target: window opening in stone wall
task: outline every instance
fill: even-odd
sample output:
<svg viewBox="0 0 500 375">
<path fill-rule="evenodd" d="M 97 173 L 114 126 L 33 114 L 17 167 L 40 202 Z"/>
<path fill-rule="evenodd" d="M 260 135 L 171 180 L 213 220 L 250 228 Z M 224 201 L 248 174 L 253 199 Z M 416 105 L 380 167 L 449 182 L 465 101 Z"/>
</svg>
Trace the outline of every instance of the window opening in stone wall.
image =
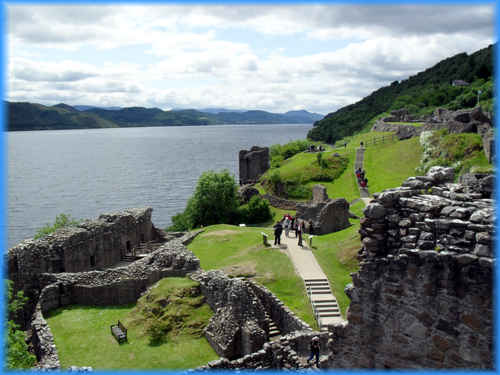
<svg viewBox="0 0 500 375">
<path fill-rule="evenodd" d="M 143 234 L 140 235 L 140 240 L 141 242 L 145 242 L 145 235 Z"/>
<path fill-rule="evenodd" d="M 126 247 L 127 253 L 130 253 L 131 249 L 131 245 L 130 241 L 127 241 L 126 243 Z"/>
<path fill-rule="evenodd" d="M 91 255 L 90 258 L 90 265 L 91 267 L 95 267 L 96 263 L 96 259 L 95 255 Z"/>
</svg>

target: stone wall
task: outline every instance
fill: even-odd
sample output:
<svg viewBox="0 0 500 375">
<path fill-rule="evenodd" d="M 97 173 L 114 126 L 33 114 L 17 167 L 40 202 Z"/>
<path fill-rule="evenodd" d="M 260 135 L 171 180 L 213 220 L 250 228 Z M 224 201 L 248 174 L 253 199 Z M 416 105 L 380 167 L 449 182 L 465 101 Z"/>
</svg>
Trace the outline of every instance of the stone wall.
<svg viewBox="0 0 500 375">
<path fill-rule="evenodd" d="M 328 353 L 328 348 L 329 332 L 321 332 L 321 333 L 309 331 L 304 332 L 298 331 L 282 337 L 279 340 L 265 343 L 259 351 L 249 354 L 235 360 L 230 360 L 223 358 L 211 362 L 206 365 L 199 368 L 201 370 L 227 370 L 250 369 L 299 369 L 308 368 L 298 358 L 309 356 L 310 352 L 310 342 L 314 336 L 320 337 L 320 353 L 322 356 Z M 320 362 L 320 367 L 326 367 L 327 364 L 324 358 Z"/>
<path fill-rule="evenodd" d="M 205 331 L 205 336 L 217 353 L 223 358 L 234 359 L 259 351 L 269 339 L 269 319 L 273 320 L 279 328 L 282 334 L 303 330 L 311 331 L 310 327 L 293 314 L 282 302 L 267 289 L 251 281 L 238 278 L 229 278 L 221 271 L 200 271 L 191 275 L 192 279 L 200 282 L 201 290 L 207 302 L 215 313 Z"/>
<path fill-rule="evenodd" d="M 85 221 L 74 227 L 62 228 L 40 239 L 34 240 L 26 240 L 8 250 L 7 258 L 8 270 L 8 278 L 13 281 L 14 291 L 23 290 L 29 301 L 18 318 L 20 324 L 25 328 L 34 311 L 38 295 L 41 290 L 40 275 L 44 273 L 75 272 L 88 271 L 94 269 L 103 269 L 118 263 L 124 255 L 142 242 L 162 240 L 162 234 L 153 225 L 151 221 L 152 208 L 127 209 L 118 213 L 101 214 L 98 219 L 93 221 Z"/>
<path fill-rule="evenodd" d="M 494 210 L 492 200 L 483 198 L 480 193 L 466 193 L 465 185 L 453 184 L 453 170 L 449 168 L 433 167 L 426 176 L 407 179 L 401 188 L 386 190 L 367 206 L 360 230 L 363 246 L 359 254 L 360 270 L 352 276 L 354 282 L 345 289 L 351 300 L 347 315 L 348 324 L 336 327 L 330 346 L 329 366 L 336 368 L 493 368 L 493 274 L 494 270 L 493 247 Z"/>
<path fill-rule="evenodd" d="M 36 308 L 31 321 L 29 329 L 32 333 L 31 340 L 41 368 L 59 368 L 59 362 L 52 335 L 43 315 L 54 309 L 69 305 L 122 305 L 134 303 L 147 288 L 163 278 L 172 276 L 181 277 L 199 269 L 199 260 L 188 250 L 184 247 L 184 243 L 188 242 L 199 232 L 194 232 L 172 240 L 144 258 L 136 261 L 127 266 L 101 271 L 92 271 L 77 273 L 60 273 L 52 274 L 46 273 L 39 276 L 39 283 L 43 288 L 36 302 Z"/>
<path fill-rule="evenodd" d="M 304 331 L 311 330 L 310 326 L 299 318 L 286 306 L 273 293 L 263 286 L 249 280 L 248 283 L 263 305 L 265 310 L 269 313 L 270 317 L 279 328 L 281 333 L 284 334 L 290 333 L 296 331 Z"/>
<path fill-rule="evenodd" d="M 346 228 L 350 226 L 349 217 L 350 217 L 349 208 L 349 203 L 343 198 L 337 199 L 328 199 L 319 203 L 301 203 L 297 205 L 296 217 L 305 222 L 305 228 L 308 233 L 321 234 L 326 234 L 338 231 Z M 313 230 L 311 232 L 311 222 Z"/>
<path fill-rule="evenodd" d="M 297 202 L 290 200 L 288 200 L 281 198 L 269 194 L 265 194 L 261 197 L 269 201 L 269 204 L 274 207 L 286 210 L 296 210 L 297 208 Z"/>
<path fill-rule="evenodd" d="M 239 171 L 240 185 L 255 183 L 261 175 L 269 169 L 270 166 L 269 147 L 262 147 L 254 146 L 249 150 L 241 150 L 239 153 Z"/>
</svg>

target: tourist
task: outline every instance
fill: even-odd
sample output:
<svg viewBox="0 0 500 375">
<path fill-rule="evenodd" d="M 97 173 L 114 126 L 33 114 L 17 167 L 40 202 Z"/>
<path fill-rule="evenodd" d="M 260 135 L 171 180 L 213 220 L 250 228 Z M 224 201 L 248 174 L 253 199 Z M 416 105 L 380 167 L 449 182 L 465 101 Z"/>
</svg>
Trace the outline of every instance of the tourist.
<svg viewBox="0 0 500 375">
<path fill-rule="evenodd" d="M 320 347 L 320 341 L 318 336 L 316 336 L 311 340 L 310 347 L 310 356 L 308 360 L 307 359 L 308 365 L 311 360 L 312 360 L 315 355 L 316 358 L 316 367 L 320 368 L 319 367 L 319 363 Z"/>
<path fill-rule="evenodd" d="M 366 178 L 364 178 L 364 186 L 367 187 L 368 183 L 368 179 Z"/>
<path fill-rule="evenodd" d="M 278 221 L 274 226 L 274 232 L 275 238 L 274 245 L 280 245 L 280 238 L 283 228 L 281 221 Z"/>
<path fill-rule="evenodd" d="M 298 235 L 298 246 L 302 247 L 302 235 L 303 225 L 302 221 L 299 221 L 297 225 L 296 234 L 296 238 Z"/>
<path fill-rule="evenodd" d="M 285 218 L 283 223 L 284 225 L 285 233 L 286 237 L 289 237 L 290 223 L 289 215 L 285 215 Z"/>
<path fill-rule="evenodd" d="M 291 217 L 290 229 L 293 230 L 295 230 L 295 221 L 296 221 L 295 217 Z"/>
<path fill-rule="evenodd" d="M 311 220 L 309 220 L 309 234 L 312 235 L 314 234 L 313 223 L 313 221 Z"/>
</svg>

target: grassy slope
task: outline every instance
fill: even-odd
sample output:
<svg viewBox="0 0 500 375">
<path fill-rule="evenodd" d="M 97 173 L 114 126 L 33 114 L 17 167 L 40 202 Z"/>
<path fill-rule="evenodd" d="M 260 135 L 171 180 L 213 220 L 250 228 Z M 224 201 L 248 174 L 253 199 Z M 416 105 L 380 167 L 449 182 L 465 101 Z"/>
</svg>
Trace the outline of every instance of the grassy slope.
<svg viewBox="0 0 500 375">
<path fill-rule="evenodd" d="M 183 369 L 196 367 L 218 358 L 216 354 L 204 337 L 192 336 L 185 334 L 169 335 L 167 342 L 160 345 L 150 345 L 148 336 L 144 334 L 144 324 L 132 324 L 138 317 L 133 305 L 116 307 L 98 307 L 72 306 L 51 311 L 47 320 L 55 338 L 56 345 L 63 369 L 71 365 L 82 366 L 91 366 L 95 369 Z M 110 332 L 110 324 L 116 324 L 118 319 L 128 328 L 128 342 L 123 344 L 119 345 Z M 192 319 L 196 319 L 206 322 L 212 314 L 207 304 L 198 309 L 193 309 Z M 159 282 L 164 284 L 185 283 L 184 279 L 168 278 Z"/>
<path fill-rule="evenodd" d="M 385 145 L 371 145 L 366 148 L 364 158 L 364 168 L 366 172 L 366 176 L 369 181 L 368 186 L 370 193 L 379 192 L 385 189 L 400 186 L 403 181 L 408 177 L 417 175 L 415 169 L 419 166 L 422 152 L 418 137 Z"/>
<path fill-rule="evenodd" d="M 274 293 L 293 311 L 302 319 L 313 327 L 317 328 L 305 290 L 303 282 L 300 277 L 296 275 L 293 265 L 288 257 L 284 252 L 266 247 L 262 243 L 261 232 L 266 232 L 269 236 L 270 242 L 273 237 L 271 228 L 260 228 L 238 227 L 227 225 L 217 225 L 206 228 L 206 232 L 196 237 L 188 247 L 200 260 L 203 270 L 222 269 L 228 274 L 236 276 L 253 276 L 255 280 L 268 288 Z"/>
</svg>

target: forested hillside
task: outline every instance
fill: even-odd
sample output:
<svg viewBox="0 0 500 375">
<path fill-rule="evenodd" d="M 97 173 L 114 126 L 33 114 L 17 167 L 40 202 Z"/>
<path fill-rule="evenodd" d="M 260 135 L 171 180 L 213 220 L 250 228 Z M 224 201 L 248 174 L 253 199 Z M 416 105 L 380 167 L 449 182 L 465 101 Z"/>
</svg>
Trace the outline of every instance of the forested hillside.
<svg viewBox="0 0 500 375">
<path fill-rule="evenodd" d="M 47 106 L 23 102 L 8 103 L 7 111 L 8 119 L 8 130 L 35 130 L 58 129 L 73 129 L 94 128 L 117 127 L 117 125 L 102 118 L 92 113 L 82 113 L 67 105 L 61 104 L 54 106 Z"/>
<path fill-rule="evenodd" d="M 480 99 L 481 105 L 486 107 L 487 111 L 492 111 L 493 85 L 493 63 L 494 45 L 489 46 L 470 55 L 462 53 L 444 60 L 434 66 L 407 79 L 400 82 L 396 81 L 385 87 L 380 88 L 357 103 L 347 106 L 327 115 L 321 120 L 316 122 L 313 129 L 307 134 L 309 139 L 333 143 L 342 138 L 353 134 L 363 129 L 372 118 L 385 112 L 405 107 L 413 114 L 424 114 L 432 112 L 436 107 L 443 107 L 453 109 L 472 107 L 477 104 L 477 90 L 481 90 Z M 463 80 L 472 84 L 468 86 L 452 86 L 452 80 Z"/>
<path fill-rule="evenodd" d="M 93 107 L 80 111 L 76 108 L 63 103 L 52 106 L 23 102 L 11 103 L 7 102 L 8 120 L 8 130 L 37 130 L 60 129 L 76 129 L 110 127 L 180 126 L 187 125 L 238 124 L 274 124 L 297 123 L 311 123 L 321 118 L 321 115 L 304 111 L 292 111 L 282 114 L 256 110 L 241 112 L 206 113 L 191 109 L 164 111 L 158 108 L 133 107 L 114 109 L 113 110 Z"/>
</svg>

